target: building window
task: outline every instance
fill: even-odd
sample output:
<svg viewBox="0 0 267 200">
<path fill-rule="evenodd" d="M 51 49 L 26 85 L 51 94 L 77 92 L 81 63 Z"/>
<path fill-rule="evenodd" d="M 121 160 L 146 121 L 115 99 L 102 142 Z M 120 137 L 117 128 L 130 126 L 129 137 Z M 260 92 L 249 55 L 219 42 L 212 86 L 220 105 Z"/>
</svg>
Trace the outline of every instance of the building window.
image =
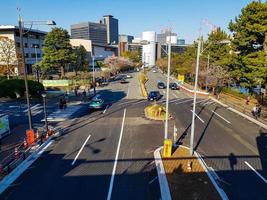
<svg viewBox="0 0 267 200">
<path fill-rule="evenodd" d="M 28 48 L 28 43 L 24 43 L 24 48 Z"/>
<path fill-rule="evenodd" d="M 25 55 L 25 58 L 29 58 L 29 54 L 27 52 Z"/>
<path fill-rule="evenodd" d="M 19 47 L 20 47 L 20 43 L 18 42 L 16 42 L 16 46 Z"/>
<path fill-rule="evenodd" d="M 41 57 L 40 53 L 37 53 L 37 58 L 40 58 Z"/>
<path fill-rule="evenodd" d="M 34 52 L 33 54 L 32 52 L 31 57 L 31 58 L 35 58 L 36 57 Z"/>
</svg>

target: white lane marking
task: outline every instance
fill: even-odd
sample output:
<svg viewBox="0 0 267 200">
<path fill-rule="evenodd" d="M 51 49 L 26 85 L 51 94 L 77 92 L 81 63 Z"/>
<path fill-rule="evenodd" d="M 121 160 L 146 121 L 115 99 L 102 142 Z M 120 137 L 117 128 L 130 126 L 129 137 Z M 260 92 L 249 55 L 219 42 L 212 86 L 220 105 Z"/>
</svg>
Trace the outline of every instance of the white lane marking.
<svg viewBox="0 0 267 200">
<path fill-rule="evenodd" d="M 179 98 L 174 92 L 173 95 L 177 98 Z"/>
<path fill-rule="evenodd" d="M 226 119 L 214 111 L 212 111 L 213 113 L 225 121 L 229 124 L 231 124 L 231 122 Z"/>
<path fill-rule="evenodd" d="M 152 184 L 158 177 L 157 176 L 150 181 L 149 182 L 148 184 Z"/>
<path fill-rule="evenodd" d="M 102 114 L 106 114 L 105 113 L 108 108 L 108 104 L 105 109 L 102 113 Z"/>
<path fill-rule="evenodd" d="M 120 135 L 118 144 L 116 153 L 115 160 L 112 172 L 112 174 L 110 182 L 109 189 L 108 193 L 107 200 L 110 200 L 111 198 L 112 191 L 115 175 L 117 163 L 118 158 L 119 154 L 120 145 L 121 143 L 122 137 L 124 126 L 125 119 L 126 113 L 126 109 L 124 109 L 123 119 L 122 122 Z"/>
<path fill-rule="evenodd" d="M 190 100 L 180 101 L 182 102 L 178 102 L 175 104 L 180 104 L 188 102 L 194 100 L 192 99 L 188 99 Z"/>
<path fill-rule="evenodd" d="M 203 121 L 196 113 L 194 115 L 203 123 L 204 123 L 204 119 Z M 190 111 L 193 113 L 193 111 L 191 109 Z"/>
<path fill-rule="evenodd" d="M 267 180 L 256 170 L 246 161 L 245 160 L 245 164 L 259 176 L 265 183 L 266 184 L 267 184 Z"/>
<path fill-rule="evenodd" d="M 74 165 L 78 157 L 82 151 L 87 142 L 91 136 L 90 133 L 87 138 L 83 144 L 81 148 L 73 161 L 71 165 Z"/>
</svg>

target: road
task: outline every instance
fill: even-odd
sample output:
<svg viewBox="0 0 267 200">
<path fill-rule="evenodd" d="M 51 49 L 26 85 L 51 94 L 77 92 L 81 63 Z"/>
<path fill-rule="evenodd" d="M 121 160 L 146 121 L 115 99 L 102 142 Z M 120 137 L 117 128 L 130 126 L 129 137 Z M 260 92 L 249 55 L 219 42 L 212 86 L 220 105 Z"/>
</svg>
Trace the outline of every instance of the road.
<svg viewBox="0 0 267 200">
<path fill-rule="evenodd" d="M 219 183 L 225 191 L 230 199 L 257 199 L 262 200 L 267 199 L 267 131 L 255 124 L 247 120 L 206 98 L 198 98 L 196 110 L 197 115 L 196 119 L 194 145 L 195 149 L 202 155 L 206 163 L 216 172 L 220 179 Z M 171 91 L 170 98 L 171 98 L 170 111 L 175 119 L 175 123 L 178 129 L 179 137 L 185 137 L 182 143 L 188 147 L 191 129 L 192 111 L 192 97 L 182 91 Z M 148 90 L 154 90 L 158 81 L 164 81 L 166 84 L 166 77 L 159 73 L 155 73 L 149 72 Z M 160 91 L 165 95 L 164 91 Z"/>
<path fill-rule="evenodd" d="M 109 107 L 104 111 L 88 112 L 88 105 L 84 105 L 74 118 L 61 123 L 64 127 L 64 134 L 53 143 L 36 162 L 17 179 L 0 197 L 2 199 L 39 199 L 37 200 L 61 199 L 160 199 L 160 193 L 154 161 L 153 154 L 154 150 L 162 144 L 163 134 L 163 123 L 154 122 L 144 119 L 143 114 L 143 110 L 148 102 L 140 97 L 140 91 L 136 76 L 127 84 L 113 83 L 99 91 L 101 96 Z"/>
</svg>

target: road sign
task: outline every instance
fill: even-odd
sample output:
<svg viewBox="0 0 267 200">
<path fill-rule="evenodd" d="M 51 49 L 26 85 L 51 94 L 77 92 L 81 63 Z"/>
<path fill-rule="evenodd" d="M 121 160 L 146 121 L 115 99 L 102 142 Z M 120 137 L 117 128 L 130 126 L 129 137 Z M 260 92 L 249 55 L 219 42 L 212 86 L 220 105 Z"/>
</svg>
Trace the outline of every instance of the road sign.
<svg viewBox="0 0 267 200">
<path fill-rule="evenodd" d="M 33 129 L 29 129 L 28 131 L 27 129 L 27 141 L 28 145 L 34 145 L 34 130 Z"/>
<path fill-rule="evenodd" d="M 171 157 L 172 147 L 172 141 L 169 139 L 165 139 L 164 142 L 163 157 L 167 158 Z"/>
<path fill-rule="evenodd" d="M 0 139 L 1 137 L 1 136 L 5 134 L 10 132 L 9 121 L 8 117 L 6 114 L 5 116 L 1 116 L 0 119 Z"/>
<path fill-rule="evenodd" d="M 183 84 L 184 82 L 185 76 L 183 75 L 178 75 L 178 77 L 177 78 L 179 83 Z"/>
</svg>

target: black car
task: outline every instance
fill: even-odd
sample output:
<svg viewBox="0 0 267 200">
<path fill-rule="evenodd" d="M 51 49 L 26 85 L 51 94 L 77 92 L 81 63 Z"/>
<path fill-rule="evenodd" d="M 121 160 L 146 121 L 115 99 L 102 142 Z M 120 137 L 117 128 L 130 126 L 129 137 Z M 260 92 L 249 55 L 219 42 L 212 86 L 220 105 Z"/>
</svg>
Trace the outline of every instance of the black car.
<svg viewBox="0 0 267 200">
<path fill-rule="evenodd" d="M 150 101 L 159 100 L 162 96 L 159 91 L 151 91 L 150 93 L 149 91 L 148 98 L 146 98 Z"/>
<path fill-rule="evenodd" d="M 169 86 L 170 89 L 175 90 L 179 90 L 180 88 L 178 84 L 174 82 L 175 83 L 170 83 Z"/>
<path fill-rule="evenodd" d="M 157 87 L 160 89 L 165 89 L 166 87 L 166 85 L 162 82 L 158 82 Z"/>
</svg>

